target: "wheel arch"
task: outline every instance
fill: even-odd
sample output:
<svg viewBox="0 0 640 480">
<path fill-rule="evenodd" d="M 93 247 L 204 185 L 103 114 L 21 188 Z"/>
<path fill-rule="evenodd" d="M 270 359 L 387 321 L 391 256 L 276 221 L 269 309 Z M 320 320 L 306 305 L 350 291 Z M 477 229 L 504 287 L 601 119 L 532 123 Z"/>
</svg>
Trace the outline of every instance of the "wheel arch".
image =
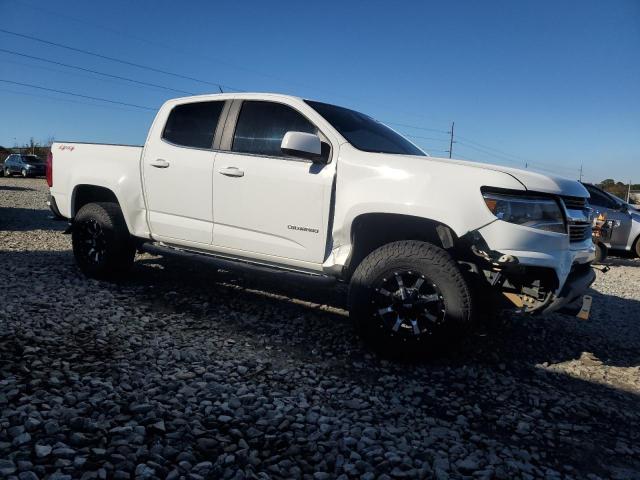
<svg viewBox="0 0 640 480">
<path fill-rule="evenodd" d="M 446 224 L 433 219 L 397 213 L 365 213 L 355 217 L 351 225 L 350 239 L 351 243 L 351 250 L 346 265 L 346 275 L 348 280 L 365 257 L 378 248 L 393 241 L 414 240 L 428 242 L 446 250 L 452 250 L 457 240 L 457 236 L 454 230 Z"/>
<path fill-rule="evenodd" d="M 73 190 L 71 200 L 71 218 L 75 218 L 79 210 L 86 204 L 98 202 L 112 202 L 118 204 L 121 208 L 121 203 L 114 192 L 109 188 L 101 186 L 89 184 L 78 184 Z"/>
</svg>

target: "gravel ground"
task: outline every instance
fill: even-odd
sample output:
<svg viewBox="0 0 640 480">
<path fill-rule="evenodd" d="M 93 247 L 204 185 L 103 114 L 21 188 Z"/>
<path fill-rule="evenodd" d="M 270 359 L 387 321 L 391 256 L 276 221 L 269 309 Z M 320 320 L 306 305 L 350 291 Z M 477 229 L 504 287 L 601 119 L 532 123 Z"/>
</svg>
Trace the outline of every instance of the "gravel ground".
<svg viewBox="0 0 640 480">
<path fill-rule="evenodd" d="M 610 273 L 597 275 L 592 318 L 588 322 L 558 315 L 545 318 L 512 318 L 500 332 L 478 333 L 444 358 L 418 365 L 392 364 L 368 354 L 355 337 L 344 308 L 344 290 L 328 282 L 246 268 L 230 270 L 228 264 L 140 255 L 128 280 L 115 284 L 85 279 L 74 266 L 69 237 L 61 234 L 65 224 L 51 219 L 45 206 L 46 186 L 42 179 L 0 179 L 0 478 L 36 479 L 219 478 L 380 478 L 557 479 L 640 479 L 640 261 L 631 258 L 613 259 Z"/>
</svg>

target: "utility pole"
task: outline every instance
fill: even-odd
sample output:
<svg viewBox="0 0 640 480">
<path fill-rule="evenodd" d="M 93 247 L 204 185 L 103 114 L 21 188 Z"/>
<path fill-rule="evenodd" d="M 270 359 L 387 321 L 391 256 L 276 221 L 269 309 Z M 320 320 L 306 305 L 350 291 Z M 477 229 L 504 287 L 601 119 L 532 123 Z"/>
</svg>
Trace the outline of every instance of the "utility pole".
<svg viewBox="0 0 640 480">
<path fill-rule="evenodd" d="M 629 203 L 630 199 L 631 184 L 631 180 L 629 180 L 628 189 L 626 198 L 626 202 Z"/>
<path fill-rule="evenodd" d="M 452 122 L 450 133 L 450 140 L 449 157 L 451 160 L 452 156 L 452 148 L 454 141 L 454 132 L 455 122 Z"/>
<path fill-rule="evenodd" d="M 583 178 L 583 164 L 581 164 L 580 169 L 579 181 L 582 182 Z"/>
</svg>

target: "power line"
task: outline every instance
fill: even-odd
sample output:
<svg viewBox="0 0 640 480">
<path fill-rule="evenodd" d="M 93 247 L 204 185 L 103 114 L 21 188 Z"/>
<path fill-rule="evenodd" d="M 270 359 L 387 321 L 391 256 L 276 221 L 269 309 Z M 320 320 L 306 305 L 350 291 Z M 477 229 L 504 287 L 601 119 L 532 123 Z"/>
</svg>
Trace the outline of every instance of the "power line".
<svg viewBox="0 0 640 480">
<path fill-rule="evenodd" d="M 99 28 L 117 35 L 125 36 L 138 41 L 164 49 L 170 49 L 176 52 L 184 54 L 195 55 L 210 62 L 218 63 L 234 69 L 259 75 L 268 78 L 280 81 L 286 81 L 291 82 L 291 79 L 284 78 L 270 73 L 257 70 L 222 59 L 204 55 L 200 52 L 178 47 L 174 44 L 151 40 L 147 38 L 131 34 L 129 31 L 117 29 L 66 14 L 63 14 L 56 10 L 48 9 L 41 6 L 36 6 L 23 0 L 18 2 L 32 9 L 46 12 L 50 15 L 54 15 L 74 21 L 84 26 L 89 25 Z M 324 89 L 320 89 L 298 82 L 292 82 L 306 88 L 311 88 L 328 93 L 333 93 Z M 227 86 L 221 85 L 225 88 L 237 91 L 245 91 L 242 89 L 232 88 Z"/>
<path fill-rule="evenodd" d="M 469 143 L 486 149 L 491 150 L 504 155 L 520 160 L 524 162 L 529 162 L 528 158 L 521 157 L 501 150 L 475 141 L 466 137 L 459 135 L 458 137 L 463 140 Z"/>
<path fill-rule="evenodd" d="M 155 108 L 149 107 L 123 102 L 107 99 L 99 97 L 95 97 L 68 91 L 60 90 L 44 87 L 36 85 L 13 81 L 4 79 L 0 79 L 0 82 L 16 85 L 47 91 L 83 98 L 93 100 L 131 107 L 147 110 L 154 111 L 158 110 Z"/>
<path fill-rule="evenodd" d="M 458 141 L 458 144 L 464 147 L 469 148 L 490 156 L 495 159 L 497 157 L 499 161 L 505 162 L 516 165 L 521 165 L 526 162 L 519 162 L 507 157 L 482 149 L 475 147 L 464 142 Z M 534 163 L 528 163 L 527 165 L 539 170 L 551 173 L 558 174 L 558 169 L 547 168 Z M 567 170 L 571 170 L 566 167 L 557 167 L 559 168 L 563 168 Z M 570 175 L 567 173 L 561 173 L 561 175 Z M 577 170 L 572 170 L 573 173 L 577 173 Z"/>
<path fill-rule="evenodd" d="M 448 134 L 449 132 L 447 131 L 436 129 L 412 125 L 400 123 L 390 122 L 383 122 L 392 125 L 393 125 L 406 128 L 409 128 L 421 130 L 435 132 L 439 133 Z"/>
<path fill-rule="evenodd" d="M 142 85 L 189 95 L 194 95 L 194 93 L 157 84 L 146 82 L 108 73 L 85 68 L 48 59 L 6 49 L 0 48 L 0 52 L 7 53 L 12 55 L 19 56 L 44 62 L 76 70 L 95 74 L 110 78 L 121 80 Z"/>
<path fill-rule="evenodd" d="M 242 91 L 236 88 L 157 68 L 132 62 L 86 50 L 28 35 L 15 32 L 0 28 L 0 32 L 19 37 L 96 57 L 114 62 L 171 76 L 209 85 L 216 86 L 221 92 L 224 87 L 231 90 Z M 66 67 L 124 81 L 181 93 L 192 94 L 191 92 L 142 81 L 72 65 L 4 49 L 0 49 L 0 51 Z M 517 163 L 512 159 L 519 158 L 526 164 L 537 165 L 539 169 L 546 170 L 540 166 L 544 163 L 535 164 L 526 159 L 464 137 L 458 136 L 468 142 L 466 146 L 493 156 L 499 156 L 512 163 Z M 453 135 L 454 124 L 449 132 L 447 131 L 402 123 L 386 122 L 392 125 L 408 128 L 446 134 L 450 134 L 449 156 L 452 157 Z M 55 92 L 77 96 L 90 99 L 139 108 L 151 109 L 132 104 L 67 92 L 52 89 L 47 89 Z M 559 168 L 569 171 L 575 172 L 575 169 L 553 165 L 555 169 Z M 42 87 L 24 84 L 33 88 L 46 89 Z"/>
<path fill-rule="evenodd" d="M 439 141 L 443 140 L 441 138 L 431 137 L 426 137 L 409 134 L 405 132 L 399 132 L 403 135 L 410 138 L 425 140 L 432 140 Z"/>
<path fill-rule="evenodd" d="M 49 9 L 25 0 L 13 0 L 17 3 L 37 11 L 46 12 L 49 16 L 53 15 L 73 21 L 85 27 L 89 24 L 93 26 L 120 36 L 124 36 L 153 46 L 160 47 L 164 50 L 169 49 L 179 53 L 193 55 L 211 62 L 219 64 L 242 71 L 251 73 L 275 80 L 326 93 L 351 101 L 351 98 L 345 95 L 328 90 L 276 75 L 244 66 L 228 60 L 203 54 L 199 51 L 194 51 L 193 49 L 181 48 L 174 43 L 167 43 L 132 34 L 129 30 L 118 29 L 88 20 L 84 18 L 75 17 L 57 10 Z M 358 102 L 385 108 L 389 108 L 385 105 L 368 99 L 361 98 Z M 416 118 L 420 117 L 423 118 L 425 116 L 411 112 L 407 114 Z M 242 89 L 234 88 L 230 90 L 245 91 Z"/>
<path fill-rule="evenodd" d="M 236 91 L 241 91 L 243 90 L 213 82 L 212 82 L 153 67 L 132 62 L 74 47 L 28 35 L 15 32 L 0 28 L 0 32 L 45 44 L 92 56 L 130 66 L 155 72 L 200 83 Z"/>
<path fill-rule="evenodd" d="M 551 168 L 574 172 L 574 173 L 579 169 L 576 167 L 568 167 L 560 166 L 553 164 L 549 164 L 541 162 L 536 161 L 534 162 L 527 158 L 517 155 L 509 153 L 491 146 L 485 145 L 463 136 L 458 135 L 458 138 L 460 138 L 471 144 L 477 145 L 477 146 L 500 153 L 508 157 L 518 160 L 527 164 L 532 165 L 543 166 Z"/>
<path fill-rule="evenodd" d="M 508 155 L 497 153 L 500 150 L 492 148 L 493 151 L 484 148 L 480 148 L 463 141 L 458 141 L 459 144 L 491 156 L 503 159 L 503 160 L 513 164 L 524 164 L 526 169 L 528 167 L 533 167 L 539 170 L 555 173 L 558 173 L 559 170 L 564 172 L 562 175 L 576 174 L 579 169 L 575 168 L 556 165 L 552 165 L 536 162 L 532 162 L 522 157 Z M 459 139 L 464 137 L 458 136 Z M 473 142 L 477 145 L 479 143 Z"/>
<path fill-rule="evenodd" d="M 42 98 L 60 102 L 73 103 L 98 107 L 103 108 L 107 108 L 120 110 L 129 112 L 146 113 L 139 110 L 135 110 L 130 108 L 107 104 L 93 103 L 87 102 L 85 101 L 67 98 L 62 98 L 49 95 L 27 92 L 23 92 L 15 90 L 0 88 L 0 92 L 10 93 L 13 94 L 33 97 L 36 98 Z"/>
<path fill-rule="evenodd" d="M 134 62 L 71 46 L 37 37 L 0 28 L 0 32 L 52 46 L 118 63 L 146 70 L 213 86 L 220 90 L 224 89 L 241 92 L 244 90 L 238 88 L 189 76 Z M 446 134 L 448 132 L 443 130 L 401 123 L 389 122 L 385 122 L 389 124 L 409 128 Z M 81 69 L 101 75 L 110 76 L 132 82 L 140 83 L 140 81 L 103 72 L 93 71 L 81 67 L 64 64 L 69 68 Z M 184 93 L 191 93 L 185 91 L 157 85 L 160 88 L 168 89 Z M 54 61 L 31 56 L 42 61 L 52 62 Z M 13 53 L 11 50 L 7 52 Z"/>
<path fill-rule="evenodd" d="M 511 158 L 486 150 L 483 148 L 476 147 L 467 143 L 459 140 L 456 142 L 460 145 L 494 157 L 502 158 L 502 160 L 513 164 L 517 164 L 522 163 L 515 160 Z M 460 138 L 462 137 L 457 137 Z"/>
<path fill-rule="evenodd" d="M 452 151 L 454 140 L 454 132 L 455 122 L 452 122 L 450 133 L 450 140 L 448 153 L 450 160 L 452 157 Z"/>
</svg>

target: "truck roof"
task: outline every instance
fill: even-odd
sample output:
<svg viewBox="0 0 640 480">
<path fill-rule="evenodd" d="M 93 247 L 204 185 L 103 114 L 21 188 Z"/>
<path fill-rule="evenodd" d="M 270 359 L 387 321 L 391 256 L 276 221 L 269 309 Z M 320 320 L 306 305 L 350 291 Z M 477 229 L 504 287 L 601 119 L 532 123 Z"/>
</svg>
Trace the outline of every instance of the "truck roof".
<svg viewBox="0 0 640 480">
<path fill-rule="evenodd" d="M 263 92 L 231 92 L 227 93 L 205 94 L 181 97 L 168 100 L 167 102 L 172 102 L 181 103 L 185 101 L 202 100 L 202 101 L 211 100 L 249 99 L 263 99 L 278 100 L 276 99 L 285 100 L 298 100 L 302 102 L 303 98 L 291 95 Z"/>
</svg>

